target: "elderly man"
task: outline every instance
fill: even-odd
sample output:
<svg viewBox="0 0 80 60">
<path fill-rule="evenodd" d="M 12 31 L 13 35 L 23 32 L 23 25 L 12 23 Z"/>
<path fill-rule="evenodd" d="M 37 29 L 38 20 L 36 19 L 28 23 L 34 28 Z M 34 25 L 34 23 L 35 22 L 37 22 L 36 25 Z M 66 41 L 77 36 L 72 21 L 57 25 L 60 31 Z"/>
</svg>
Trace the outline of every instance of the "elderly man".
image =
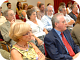
<svg viewBox="0 0 80 60">
<path fill-rule="evenodd" d="M 45 14 L 42 18 L 41 20 L 44 25 L 44 27 L 48 30 L 46 31 L 51 31 L 52 27 L 52 24 L 51 19 L 53 16 L 53 11 L 54 13 L 53 8 L 53 6 L 50 5 L 46 7 Z"/>
<path fill-rule="evenodd" d="M 72 7 L 72 12 L 69 13 L 69 16 L 75 20 L 75 22 L 78 16 L 78 11 L 77 13 L 78 9 L 78 8 L 77 4 L 73 4 Z"/>
<path fill-rule="evenodd" d="M 40 21 L 41 19 L 44 15 L 44 11 L 45 7 L 43 3 L 40 3 L 39 6 L 40 11 L 38 12 L 37 13 L 37 17 Z"/>
<path fill-rule="evenodd" d="M 74 19 L 70 17 L 67 13 L 66 8 L 65 6 L 59 6 L 59 12 L 62 13 L 63 13 L 65 19 L 68 24 L 68 26 L 67 26 L 70 31 L 72 30 L 69 28 L 72 28 L 74 23 L 75 23 Z"/>
<path fill-rule="evenodd" d="M 77 52 L 80 52 L 80 50 L 78 46 L 76 45 L 75 45 L 74 41 L 73 41 L 69 31 L 68 31 L 66 27 L 67 25 L 66 20 L 65 22 L 64 15 L 62 13 L 58 13 L 56 14 L 52 17 L 52 21 L 53 29 L 45 36 L 44 40 L 45 46 L 48 54 L 48 58 L 49 57 L 54 60 L 70 60 L 74 59 L 78 57 L 79 59 L 78 55 L 79 57 L 80 53 Z"/>
<path fill-rule="evenodd" d="M 3 15 L 6 17 L 7 22 L 3 23 L 0 27 L 1 33 L 3 37 L 4 41 L 12 45 L 16 44 L 15 43 L 11 38 L 10 40 L 9 34 L 10 24 L 14 22 L 15 20 L 15 15 L 13 10 L 9 9 L 5 11 Z"/>
</svg>

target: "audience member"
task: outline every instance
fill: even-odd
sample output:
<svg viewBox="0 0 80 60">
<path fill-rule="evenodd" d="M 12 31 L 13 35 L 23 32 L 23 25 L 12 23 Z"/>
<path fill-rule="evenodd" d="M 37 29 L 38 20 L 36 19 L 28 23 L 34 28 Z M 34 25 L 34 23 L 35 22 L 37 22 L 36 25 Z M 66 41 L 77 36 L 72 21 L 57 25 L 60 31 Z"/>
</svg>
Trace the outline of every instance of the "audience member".
<svg viewBox="0 0 80 60">
<path fill-rule="evenodd" d="M 72 6 L 72 2 L 71 1 L 67 3 L 67 8 L 66 9 L 68 15 L 72 10 L 71 7 Z"/>
<path fill-rule="evenodd" d="M 29 5 L 27 10 L 30 9 L 34 8 L 34 6 L 33 5 Z"/>
<path fill-rule="evenodd" d="M 38 12 L 40 11 L 39 6 L 39 4 L 42 2 L 38 1 L 37 4 L 38 5 L 34 7 L 35 11 Z"/>
<path fill-rule="evenodd" d="M 7 21 L 0 26 L 1 33 L 5 42 L 7 42 L 9 44 L 14 45 L 15 43 L 9 36 L 10 23 L 13 23 L 15 20 L 15 15 L 13 10 L 9 9 L 8 8 L 5 12 L 4 10 L 4 14 L 3 14 L 5 17 Z"/>
<path fill-rule="evenodd" d="M 76 22 L 67 14 L 66 7 L 64 6 L 59 6 L 59 9 L 60 13 L 63 13 L 65 19 L 68 24 L 67 26 L 70 32 L 71 32 L 71 28 L 74 26 L 72 25 Z"/>
<path fill-rule="evenodd" d="M 27 3 L 23 3 L 23 5 L 22 16 L 23 17 L 25 18 L 26 17 L 27 7 L 28 9 L 28 4 Z"/>
<path fill-rule="evenodd" d="M 51 5 L 51 3 L 48 3 L 47 6 Z"/>
<path fill-rule="evenodd" d="M 7 9 L 11 9 L 11 3 L 9 1 L 7 4 Z"/>
<path fill-rule="evenodd" d="M 22 7 L 21 2 L 17 2 L 16 14 L 18 15 L 20 19 L 22 18 L 21 14 L 22 10 Z"/>
<path fill-rule="evenodd" d="M 53 8 L 53 6 L 49 5 L 50 6 L 47 6 L 45 10 L 45 14 L 42 18 L 41 20 L 44 25 L 44 27 L 48 30 L 46 31 L 51 31 L 52 27 L 51 17 L 52 19 L 53 15 L 53 11 L 54 13 Z"/>
<path fill-rule="evenodd" d="M 37 13 L 37 17 L 40 21 L 41 19 L 44 15 L 44 11 L 45 7 L 43 3 L 40 3 L 39 6 L 40 11 L 38 12 Z"/>
<path fill-rule="evenodd" d="M 44 51 L 44 45 L 43 44 L 44 40 L 44 36 L 48 33 L 46 29 L 45 30 L 44 26 L 41 21 L 36 18 L 36 11 L 33 9 L 28 9 L 27 14 L 28 19 L 30 20 L 25 23 L 29 23 L 32 29 L 32 32 L 34 36 L 36 40 L 35 39 L 36 45 L 39 49 L 40 49 L 42 53 L 46 53 Z M 36 39 L 37 36 L 39 38 Z"/>
<path fill-rule="evenodd" d="M 7 21 L 5 17 L 3 15 L 2 17 L 1 10 L 2 12 L 2 7 L 0 7 L 0 26 Z"/>
<path fill-rule="evenodd" d="M 80 50 L 78 46 L 76 45 L 72 39 L 72 38 L 69 31 L 68 31 L 66 27 L 67 25 L 65 18 L 64 20 L 64 15 L 62 13 L 58 13 L 56 14 L 52 17 L 52 21 L 53 29 L 45 36 L 44 41 L 47 52 L 49 57 L 54 60 L 72 60 L 76 58 L 77 58 L 77 57 L 80 53 L 77 52 L 80 52 Z"/>
<path fill-rule="evenodd" d="M 72 8 L 72 12 L 69 13 L 69 16 L 75 20 L 75 22 L 78 16 L 77 10 L 78 10 L 77 4 L 73 4 L 71 8 Z"/>
<path fill-rule="evenodd" d="M 72 30 L 71 34 L 72 38 L 76 44 L 80 47 L 80 27 L 79 29 L 80 25 L 80 12 L 75 23 L 75 25 Z"/>
<path fill-rule="evenodd" d="M 31 29 L 30 25 L 24 22 L 22 23 L 13 23 L 10 29 L 9 35 L 11 39 L 12 39 L 16 42 L 18 42 L 14 45 L 13 46 L 11 50 L 11 60 L 21 60 L 25 59 L 30 60 L 45 60 L 45 57 L 42 53 L 33 43 L 29 42 L 30 40 L 31 42 L 31 35 L 32 37 Z M 15 53 L 16 53 L 16 54 L 15 55 Z"/>
<path fill-rule="evenodd" d="M 66 4 L 63 2 L 62 2 L 58 5 L 61 6 L 65 6 L 66 8 Z M 58 9 L 58 13 L 61 13 L 59 11 Z"/>
</svg>

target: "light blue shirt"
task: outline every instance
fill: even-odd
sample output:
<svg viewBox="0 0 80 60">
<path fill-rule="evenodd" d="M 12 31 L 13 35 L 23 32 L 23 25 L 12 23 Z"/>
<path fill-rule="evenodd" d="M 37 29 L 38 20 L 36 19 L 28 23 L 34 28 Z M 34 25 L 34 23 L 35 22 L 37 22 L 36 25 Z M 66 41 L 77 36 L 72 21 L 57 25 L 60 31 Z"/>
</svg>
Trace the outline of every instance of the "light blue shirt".
<svg viewBox="0 0 80 60">
<path fill-rule="evenodd" d="M 62 40 L 61 32 L 55 29 L 54 29 L 60 38 L 63 44 L 64 44 Z M 67 48 L 65 47 L 68 54 L 69 54 Z"/>
<path fill-rule="evenodd" d="M 51 18 L 46 15 L 44 15 L 41 20 L 41 21 L 44 25 L 45 28 L 49 31 L 51 31 L 52 27 L 52 25 Z"/>
</svg>

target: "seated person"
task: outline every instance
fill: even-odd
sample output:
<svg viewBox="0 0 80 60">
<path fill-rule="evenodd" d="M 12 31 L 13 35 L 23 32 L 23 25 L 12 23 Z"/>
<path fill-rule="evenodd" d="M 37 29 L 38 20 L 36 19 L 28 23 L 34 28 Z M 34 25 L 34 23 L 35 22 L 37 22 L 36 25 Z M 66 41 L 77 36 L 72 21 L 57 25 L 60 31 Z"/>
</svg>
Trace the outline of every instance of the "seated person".
<svg viewBox="0 0 80 60">
<path fill-rule="evenodd" d="M 22 59 L 31 60 L 45 60 L 45 57 L 42 53 L 33 43 L 29 42 L 30 40 L 31 42 L 31 38 L 32 34 L 30 25 L 27 23 L 23 22 L 19 23 L 20 22 L 17 23 L 13 23 L 10 29 L 9 34 L 10 38 L 14 40 L 16 42 L 15 46 L 14 44 L 11 50 L 11 60 L 24 60 Z"/>
<path fill-rule="evenodd" d="M 64 15 L 62 13 L 58 13 L 56 14 L 52 17 L 52 21 L 53 29 L 45 36 L 44 41 L 45 46 L 48 54 L 48 58 L 49 57 L 54 60 L 72 60 L 76 58 L 80 55 L 80 50 L 78 46 L 76 45 L 72 39 L 72 38 L 69 31 L 68 31 L 66 27 L 67 27 L 67 24 L 65 18 L 64 20 Z"/>
<path fill-rule="evenodd" d="M 11 3 L 9 1 L 7 4 L 7 9 L 11 9 Z"/>
<path fill-rule="evenodd" d="M 9 36 L 9 32 L 10 26 L 12 22 L 15 22 L 15 15 L 13 10 L 9 9 L 8 8 L 5 12 L 4 10 L 4 14 L 3 14 L 5 17 L 7 21 L 0 26 L 0 30 L 2 35 L 5 42 L 9 44 L 14 45 L 16 42 L 12 40 Z"/>
<path fill-rule="evenodd" d="M 47 6 L 45 10 L 45 15 L 41 18 L 41 22 L 45 25 L 43 26 L 48 30 L 46 31 L 51 31 L 52 28 L 52 24 L 51 19 L 53 16 L 54 11 L 53 10 L 53 6 L 49 5 L 50 6 Z"/>
<path fill-rule="evenodd" d="M 44 15 L 45 11 L 45 7 L 43 3 L 40 3 L 39 6 L 40 11 L 38 12 L 37 13 L 37 17 L 40 21 L 41 19 Z"/>
<path fill-rule="evenodd" d="M 75 20 L 75 22 L 78 16 L 78 12 L 76 11 L 78 11 L 78 7 L 77 4 L 73 4 L 71 8 L 72 8 L 72 10 L 69 14 L 69 16 Z"/>
<path fill-rule="evenodd" d="M 3 14 L 1 12 L 2 11 L 2 7 L 0 7 L 0 22 L 0 26 L 7 21 L 5 17 L 1 15 Z"/>
<path fill-rule="evenodd" d="M 67 13 L 66 8 L 65 6 L 59 6 L 59 10 L 61 14 L 62 12 L 64 15 L 64 17 L 68 25 L 67 26 L 69 30 L 70 32 L 72 27 L 73 29 L 73 24 L 75 23 L 74 19 L 70 17 Z"/>
<path fill-rule="evenodd" d="M 23 19 L 26 18 L 26 14 L 28 6 L 28 4 L 27 3 L 23 3 L 23 9 L 21 15 L 22 13 L 22 17 Z"/>
<path fill-rule="evenodd" d="M 42 53 L 45 53 L 44 48 L 43 41 L 44 43 L 44 37 L 48 32 L 44 27 L 43 23 L 39 20 L 36 18 L 36 11 L 33 9 L 28 9 L 27 12 L 27 14 L 29 21 L 25 22 L 27 23 L 31 26 L 32 30 L 32 32 L 35 38 L 36 46 L 40 49 Z M 37 36 L 38 39 L 36 39 Z M 40 39 L 41 39 L 41 40 L 40 41 Z"/>
<path fill-rule="evenodd" d="M 21 14 L 22 10 L 22 7 L 21 2 L 17 2 L 16 14 L 18 15 L 20 19 L 22 18 Z"/>
<path fill-rule="evenodd" d="M 80 12 L 75 23 L 75 25 L 72 30 L 71 33 L 72 38 L 76 44 L 80 47 L 80 27 L 79 29 L 80 25 Z"/>
</svg>

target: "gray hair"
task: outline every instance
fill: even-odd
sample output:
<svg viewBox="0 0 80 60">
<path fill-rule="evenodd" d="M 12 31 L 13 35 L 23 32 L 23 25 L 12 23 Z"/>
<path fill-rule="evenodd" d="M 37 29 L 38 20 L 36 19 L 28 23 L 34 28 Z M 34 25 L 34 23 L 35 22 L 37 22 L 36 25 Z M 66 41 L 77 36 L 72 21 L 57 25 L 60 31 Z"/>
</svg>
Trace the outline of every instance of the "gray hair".
<svg viewBox="0 0 80 60">
<path fill-rule="evenodd" d="M 36 12 L 35 9 L 28 9 L 26 13 L 27 13 L 28 20 L 29 19 L 30 19 L 31 14 L 34 12 Z"/>
<path fill-rule="evenodd" d="M 71 9 L 73 9 L 75 5 L 76 5 L 78 4 L 74 4 L 71 6 Z"/>
<path fill-rule="evenodd" d="M 3 15 L 4 17 L 8 16 L 8 12 L 12 9 L 6 9 L 8 10 L 4 11 Z"/>
<path fill-rule="evenodd" d="M 51 18 L 53 29 L 55 26 L 55 22 L 58 23 L 59 23 L 59 19 L 56 17 L 63 16 L 64 16 L 63 13 L 56 13 L 52 18 L 52 20 Z"/>
<path fill-rule="evenodd" d="M 47 12 L 49 8 L 52 8 L 54 13 L 54 9 L 52 5 L 50 5 L 46 7 L 45 11 L 45 15 L 47 15 Z"/>
<path fill-rule="evenodd" d="M 62 8 L 66 8 L 67 7 L 60 5 L 62 6 L 59 6 L 58 10 L 61 11 L 62 11 Z"/>
</svg>

